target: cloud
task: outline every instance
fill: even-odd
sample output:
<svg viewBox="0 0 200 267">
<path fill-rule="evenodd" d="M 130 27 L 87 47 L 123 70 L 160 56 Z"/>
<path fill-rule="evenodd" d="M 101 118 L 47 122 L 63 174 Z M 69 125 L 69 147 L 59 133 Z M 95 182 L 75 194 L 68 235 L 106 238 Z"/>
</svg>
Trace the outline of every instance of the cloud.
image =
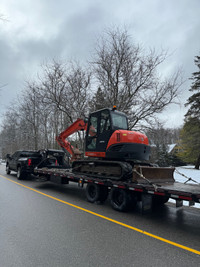
<svg viewBox="0 0 200 267">
<path fill-rule="evenodd" d="M 95 42 L 104 29 L 113 25 L 120 26 L 126 25 L 130 34 L 135 42 L 142 44 L 145 49 L 151 47 L 157 50 L 164 49 L 168 49 L 170 56 L 163 65 L 161 71 L 165 74 L 171 73 L 181 65 L 184 71 L 184 79 L 188 79 L 195 70 L 194 57 L 200 53 L 200 38 L 198 33 L 200 28 L 200 18 L 199 14 L 200 6 L 200 1 L 196 0 L 190 1 L 186 0 L 168 1 L 128 0 L 124 1 L 114 0 L 101 1 L 85 0 L 86 1 L 78 0 L 71 1 L 63 0 L 58 1 L 52 0 L 25 0 L 1 0 L 0 9 L 0 13 L 6 17 L 8 21 L 0 21 L 0 84 L 9 84 L 5 87 L 3 87 L 0 93 L 0 113 L 4 111 L 6 106 L 13 100 L 23 87 L 25 79 L 33 79 L 40 70 L 40 67 L 43 62 L 53 59 L 61 59 L 63 60 L 74 59 L 84 62 L 89 59 L 95 47 Z M 189 95 L 190 82 L 188 81 L 183 87 L 181 98 L 183 105 Z M 177 114 L 179 114 L 178 107 L 177 108 Z"/>
</svg>

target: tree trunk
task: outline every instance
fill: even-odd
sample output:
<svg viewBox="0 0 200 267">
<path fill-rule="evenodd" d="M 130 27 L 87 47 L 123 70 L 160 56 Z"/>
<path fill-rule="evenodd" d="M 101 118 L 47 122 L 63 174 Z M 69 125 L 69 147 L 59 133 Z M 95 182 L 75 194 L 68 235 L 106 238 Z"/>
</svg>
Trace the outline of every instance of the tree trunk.
<svg viewBox="0 0 200 267">
<path fill-rule="evenodd" d="M 199 155 L 195 165 L 195 169 L 198 169 L 199 171 L 200 163 L 200 153 Z"/>
</svg>

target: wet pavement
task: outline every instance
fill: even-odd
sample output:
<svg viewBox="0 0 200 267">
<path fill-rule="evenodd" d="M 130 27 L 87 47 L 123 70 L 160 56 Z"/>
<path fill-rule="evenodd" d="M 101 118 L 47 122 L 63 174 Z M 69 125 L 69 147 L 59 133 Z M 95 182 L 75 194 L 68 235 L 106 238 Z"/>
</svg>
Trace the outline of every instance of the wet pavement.
<svg viewBox="0 0 200 267">
<path fill-rule="evenodd" d="M 21 181 L 17 181 L 16 174 L 6 175 L 4 166 L 0 164 L 0 266 L 123 266 L 198 266 L 200 262 L 200 255 L 189 250 L 183 249 L 140 232 L 136 230 L 144 231 L 195 250 L 200 251 L 200 209 L 185 207 L 176 209 L 174 204 L 169 203 L 147 215 L 141 215 L 140 204 L 133 212 L 121 213 L 113 210 L 108 201 L 103 205 L 92 204 L 86 201 L 85 190 L 77 187 L 77 184 L 73 184 L 62 186 L 46 182 L 41 183 L 30 179 Z M 99 214 L 113 220 L 112 222 L 104 218 L 97 216 Z M 118 224 L 118 222 L 126 224 L 124 226 Z M 68 205 L 69 204 L 77 205 L 77 207 Z M 83 207 L 85 211 L 78 209 Z M 133 227 L 129 229 L 126 225 Z M 92 214 L 86 211 L 95 212 Z"/>
</svg>

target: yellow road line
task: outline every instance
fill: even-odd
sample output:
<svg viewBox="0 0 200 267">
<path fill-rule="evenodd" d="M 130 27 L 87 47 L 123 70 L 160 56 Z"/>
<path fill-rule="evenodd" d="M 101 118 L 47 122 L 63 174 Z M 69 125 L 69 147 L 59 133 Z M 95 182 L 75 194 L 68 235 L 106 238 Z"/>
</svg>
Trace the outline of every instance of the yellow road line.
<svg viewBox="0 0 200 267">
<path fill-rule="evenodd" d="M 101 218 L 119 225 L 135 231 L 145 235 L 161 241 L 169 244 L 180 248 L 185 250 L 189 251 L 198 255 L 200 255 L 200 251 L 196 250 L 180 244 L 166 239 L 150 233 L 140 229 L 127 224 L 121 222 L 110 218 L 99 214 L 86 209 L 70 203 L 54 197 L 32 188 L 24 185 L 20 183 L 8 178 L 1 175 L 0 176 L 1 177 L 14 183 L 28 189 L 52 199 L 53 199 L 59 202 L 63 203 L 67 205 L 83 211 Z"/>
</svg>

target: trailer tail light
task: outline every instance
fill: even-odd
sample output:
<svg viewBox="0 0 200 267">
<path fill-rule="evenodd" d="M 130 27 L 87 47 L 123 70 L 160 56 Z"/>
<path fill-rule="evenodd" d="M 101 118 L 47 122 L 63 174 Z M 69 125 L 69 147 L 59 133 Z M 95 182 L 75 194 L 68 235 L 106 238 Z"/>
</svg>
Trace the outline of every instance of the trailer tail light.
<svg viewBox="0 0 200 267">
<path fill-rule="evenodd" d="M 28 166 L 31 166 L 32 164 L 32 160 L 30 159 L 28 159 Z"/>
</svg>

